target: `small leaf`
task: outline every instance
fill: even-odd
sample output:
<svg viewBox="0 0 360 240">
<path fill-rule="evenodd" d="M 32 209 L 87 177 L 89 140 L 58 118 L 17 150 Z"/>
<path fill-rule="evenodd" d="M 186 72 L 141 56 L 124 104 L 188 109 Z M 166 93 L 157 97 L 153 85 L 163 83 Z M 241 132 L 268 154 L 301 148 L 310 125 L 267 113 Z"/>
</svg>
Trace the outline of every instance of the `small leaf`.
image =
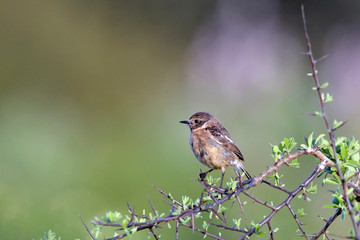
<svg viewBox="0 0 360 240">
<path fill-rule="evenodd" d="M 294 159 L 290 164 L 291 167 L 298 168 L 300 167 L 297 159 Z"/>
<path fill-rule="evenodd" d="M 207 229 L 208 227 L 208 225 L 206 221 L 203 221 L 202 227 L 203 229 Z"/>
<path fill-rule="evenodd" d="M 260 237 L 261 237 L 267 232 L 263 231 L 257 231 L 256 234 Z"/>
<path fill-rule="evenodd" d="M 335 171 L 333 172 L 332 173 L 333 176 L 339 184 L 341 183 L 341 179 L 340 178 Z"/>
<path fill-rule="evenodd" d="M 322 84 L 320 88 L 323 89 L 327 87 L 328 87 L 329 83 L 328 82 L 324 82 L 326 83 Z"/>
<path fill-rule="evenodd" d="M 312 77 L 313 77 L 314 73 L 313 72 L 309 72 L 308 71 L 307 76 Z M 316 69 L 315 73 L 317 74 L 318 72 Z"/>
<path fill-rule="evenodd" d="M 308 142 L 307 140 L 308 144 L 308 147 L 312 147 L 313 137 L 313 131 L 308 138 Z"/>
<path fill-rule="evenodd" d="M 326 97 L 324 100 L 324 103 L 332 102 L 333 101 L 333 97 L 328 93 L 327 92 Z"/>
<path fill-rule="evenodd" d="M 344 162 L 344 166 L 348 167 L 359 168 L 360 168 L 360 165 L 358 161 L 350 160 L 348 160 L 345 164 Z"/>
<path fill-rule="evenodd" d="M 347 159 L 348 161 L 349 156 L 349 153 L 346 143 L 344 143 L 341 145 L 340 152 L 341 158 L 345 163 Z"/>
<path fill-rule="evenodd" d="M 259 231 L 260 227 L 260 225 L 258 224 L 255 225 L 256 231 L 256 232 Z"/>
<path fill-rule="evenodd" d="M 323 208 L 337 208 L 337 206 L 335 205 L 324 205 Z"/>
<path fill-rule="evenodd" d="M 110 222 L 112 222 L 114 218 L 114 216 L 113 212 L 109 212 L 108 215 L 108 219 L 109 217 Z"/>
<path fill-rule="evenodd" d="M 306 215 L 307 215 L 304 211 L 304 209 L 302 208 L 300 209 L 298 209 L 297 212 L 296 216 L 298 217 L 302 217 Z"/>
<path fill-rule="evenodd" d="M 314 116 L 322 117 L 323 115 L 321 112 L 317 111 L 315 111 L 314 114 Z"/>
<path fill-rule="evenodd" d="M 127 219 L 124 219 L 122 222 L 122 226 L 125 230 L 127 227 L 128 222 Z"/>
<path fill-rule="evenodd" d="M 317 141 L 318 143 L 320 139 L 321 140 L 325 135 L 326 134 L 321 134 L 316 138 L 315 143 L 316 145 Z"/>
<path fill-rule="evenodd" d="M 343 124 L 343 121 L 338 121 L 335 119 L 334 118 L 333 125 L 333 129 L 335 129 L 339 127 L 339 126 Z"/>
<path fill-rule="evenodd" d="M 341 184 L 339 182 L 334 179 L 328 178 L 326 178 L 322 181 L 325 183 L 333 184 L 337 185 Z"/>
</svg>

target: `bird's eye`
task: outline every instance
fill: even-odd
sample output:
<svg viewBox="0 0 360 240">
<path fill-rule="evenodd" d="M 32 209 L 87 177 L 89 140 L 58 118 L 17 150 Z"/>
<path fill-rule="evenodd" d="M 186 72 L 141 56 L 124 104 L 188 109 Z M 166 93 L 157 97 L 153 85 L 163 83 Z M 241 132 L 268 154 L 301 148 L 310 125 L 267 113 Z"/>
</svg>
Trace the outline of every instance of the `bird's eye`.
<svg viewBox="0 0 360 240">
<path fill-rule="evenodd" d="M 199 123 L 199 120 L 197 119 L 196 118 L 194 122 L 196 123 Z"/>
</svg>

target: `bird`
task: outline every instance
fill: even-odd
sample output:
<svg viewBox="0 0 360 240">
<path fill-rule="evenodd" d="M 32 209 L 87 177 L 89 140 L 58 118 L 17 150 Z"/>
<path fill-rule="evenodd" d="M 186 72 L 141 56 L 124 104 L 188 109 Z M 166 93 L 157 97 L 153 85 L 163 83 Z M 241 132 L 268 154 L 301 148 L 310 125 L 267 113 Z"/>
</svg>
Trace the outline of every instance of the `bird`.
<svg viewBox="0 0 360 240">
<path fill-rule="evenodd" d="M 221 169 L 222 174 L 220 188 L 222 185 L 226 167 L 232 166 L 240 179 L 240 171 L 243 171 L 248 179 L 251 179 L 251 176 L 240 161 L 244 161 L 244 157 L 239 149 L 233 141 L 230 135 L 220 121 L 211 114 L 207 112 L 196 112 L 187 120 L 180 121 L 180 123 L 188 125 L 190 129 L 190 141 L 189 139 L 190 146 L 195 156 L 201 163 L 210 168 L 210 170 L 204 173 L 200 173 L 200 178 L 203 180 L 207 174 L 215 169 Z"/>
</svg>

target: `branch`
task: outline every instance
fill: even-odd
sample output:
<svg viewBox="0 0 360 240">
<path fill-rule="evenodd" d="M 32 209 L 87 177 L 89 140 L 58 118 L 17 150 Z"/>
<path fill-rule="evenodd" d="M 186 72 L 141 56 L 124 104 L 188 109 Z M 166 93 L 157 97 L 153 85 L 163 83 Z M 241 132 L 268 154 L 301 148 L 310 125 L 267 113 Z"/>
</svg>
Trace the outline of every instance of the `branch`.
<svg viewBox="0 0 360 240">
<path fill-rule="evenodd" d="M 352 222 L 353 228 L 355 233 L 356 239 L 360 239 L 360 237 L 357 223 L 356 223 L 351 203 L 347 193 L 346 183 L 338 163 L 338 158 L 336 153 L 335 142 L 334 130 L 330 127 L 325 108 L 325 103 L 321 93 L 321 89 L 317 73 L 316 65 L 317 63 L 313 55 L 311 43 L 307 28 L 304 6 L 303 4 L 301 7 L 302 12 L 302 16 L 307 47 L 307 54 L 309 57 L 312 69 L 312 75 L 314 79 L 316 88 L 318 95 L 321 107 L 322 116 L 326 126 L 330 139 L 331 145 L 334 155 L 334 159 L 336 164 L 337 172 L 341 180 L 342 188 L 344 197 L 347 204 L 347 209 Z"/>
<path fill-rule="evenodd" d="M 242 193 L 256 202 L 271 209 L 273 211 L 258 224 L 262 226 L 269 223 L 273 216 L 281 209 L 286 206 L 290 206 L 290 201 L 300 192 L 309 185 L 314 178 L 327 167 L 331 167 L 335 164 L 316 148 L 306 148 L 278 160 L 274 165 L 270 167 L 258 176 L 254 177 L 251 181 L 243 181 L 248 183 L 247 185 L 241 184 L 242 188 L 238 186 L 235 190 L 231 191 L 211 185 L 203 181 L 199 181 L 211 200 L 204 200 L 203 196 L 204 192 L 202 192 L 197 205 L 189 206 L 185 206 L 169 194 L 157 187 L 155 187 L 160 193 L 173 201 L 171 206 L 178 209 L 179 213 L 174 215 L 174 210 L 167 216 L 163 217 L 159 217 L 155 208 L 151 201 L 148 200 L 155 215 L 155 219 L 151 220 L 145 216 L 136 215 L 128 203 L 129 212 L 131 213 L 131 219 L 125 228 L 130 229 L 136 226 L 136 231 L 140 231 L 145 229 L 149 229 L 156 239 L 156 234 L 152 230 L 154 227 L 158 229 L 161 224 L 176 221 L 176 239 L 178 236 L 178 226 L 190 227 L 194 230 L 204 234 L 205 235 L 211 237 L 215 236 L 216 239 L 222 239 L 217 236 L 196 228 L 193 220 L 195 215 L 202 212 L 211 212 L 219 219 L 226 223 L 224 218 L 219 215 L 218 211 L 219 207 L 225 202 L 234 198 L 238 199 L 238 195 Z M 313 173 L 301 184 L 294 190 L 290 191 L 267 182 L 267 184 L 276 189 L 287 193 L 288 197 L 279 205 L 275 207 L 264 202 L 245 192 L 245 191 L 256 186 L 262 182 L 266 182 L 264 179 L 274 171 L 276 171 L 283 165 L 285 165 L 292 160 L 297 158 L 302 155 L 312 155 L 321 160 L 316 167 Z M 224 229 L 245 233 L 245 236 L 251 236 L 257 229 L 243 230 L 215 224 L 214 225 Z M 93 224 L 98 225 L 105 226 L 122 227 L 122 224 L 116 223 L 111 223 L 99 221 L 92 221 Z M 128 232 L 112 238 L 106 240 L 112 240 L 124 238 L 130 233 Z M 183 221 L 188 217 L 192 220 L 192 224 L 188 225 Z M 135 216 L 144 220 L 134 222 Z"/>
</svg>

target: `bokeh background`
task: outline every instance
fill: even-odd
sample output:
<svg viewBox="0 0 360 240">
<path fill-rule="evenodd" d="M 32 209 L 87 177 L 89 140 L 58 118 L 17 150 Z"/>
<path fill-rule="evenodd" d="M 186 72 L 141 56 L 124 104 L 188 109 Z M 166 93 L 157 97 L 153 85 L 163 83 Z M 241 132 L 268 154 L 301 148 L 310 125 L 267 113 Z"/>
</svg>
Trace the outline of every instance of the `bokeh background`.
<svg viewBox="0 0 360 240">
<path fill-rule="evenodd" d="M 313 131 L 317 135 L 324 132 L 323 121 L 305 114 L 319 109 L 318 97 L 311 89 L 314 80 L 305 75 L 310 70 L 308 58 L 300 53 L 306 50 L 300 13 L 300 1 L 144 1 L 40 1 L 2 1 L 0 13 L 0 239 L 38 239 L 50 228 L 64 239 L 90 239 L 80 221 L 79 215 L 90 225 L 90 220 L 110 210 L 126 213 L 126 199 L 137 210 L 150 209 L 146 199 L 149 195 L 159 210 L 168 211 L 166 204 L 151 185 L 155 185 L 179 198 L 182 194 L 197 198 L 202 187 L 195 182 L 200 168 L 207 169 L 196 161 L 188 145 L 189 130 L 178 122 L 198 111 L 210 111 L 222 121 L 244 154 L 248 171 L 255 176 L 273 163 L 269 143 L 277 144 L 285 137 L 295 137 L 298 143 Z M 320 81 L 330 83 L 329 90 L 336 101 L 326 106 L 331 119 L 350 121 L 336 134 L 358 137 L 360 132 L 359 122 L 360 28 L 359 1 L 305 1 L 309 31 L 316 56 L 331 55 L 318 66 Z M 294 207 L 303 207 L 308 214 L 303 220 L 309 233 L 318 231 L 323 224 L 318 214 L 328 218 L 332 211 L 320 207 L 331 202 L 330 186 L 322 187 L 318 180 L 320 194 L 313 197 L 311 202 L 295 200 Z M 315 162 L 313 158 L 301 158 L 301 169 L 283 169 L 284 181 L 289 188 L 297 186 L 313 169 Z M 287 211 L 282 211 L 272 224 L 280 229 L 277 235 L 278 239 L 295 239 L 296 225 Z M 248 226 L 252 219 L 259 222 L 268 210 L 256 207 L 248 198 L 245 211 L 249 212 L 241 224 Z M 260 198 L 277 203 L 283 196 L 263 186 L 253 191 Z M 348 234 L 348 223 L 339 221 L 329 230 L 341 234 Z M 200 235 L 181 228 L 180 239 L 200 239 Z M 163 239 L 174 239 L 174 229 L 164 231 Z M 236 239 L 237 234 L 223 233 L 225 239 Z M 242 217 L 235 206 L 231 211 L 233 217 Z M 139 233 L 132 239 L 146 239 L 146 233 Z M 234 176 L 230 168 L 225 177 Z"/>
</svg>

